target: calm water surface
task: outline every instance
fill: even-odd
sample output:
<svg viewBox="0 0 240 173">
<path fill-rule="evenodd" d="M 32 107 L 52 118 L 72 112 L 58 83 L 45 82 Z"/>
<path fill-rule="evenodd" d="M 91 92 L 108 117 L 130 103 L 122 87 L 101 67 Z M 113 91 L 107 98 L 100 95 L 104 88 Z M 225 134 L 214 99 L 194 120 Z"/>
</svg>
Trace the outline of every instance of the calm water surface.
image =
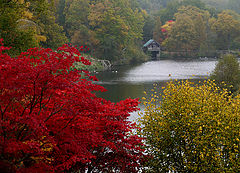
<svg viewBox="0 0 240 173">
<path fill-rule="evenodd" d="M 103 72 L 96 74 L 99 80 L 98 84 L 103 86 L 109 91 L 102 93 L 100 93 L 99 96 L 112 101 L 117 102 L 124 99 L 131 97 L 132 98 L 141 98 L 144 96 L 143 91 L 149 92 L 153 88 L 153 84 L 157 84 L 160 88 L 166 84 L 170 80 L 178 79 L 179 80 L 183 79 L 183 80 L 187 79 L 196 81 L 205 79 L 212 72 L 215 67 L 217 60 L 160 60 L 158 61 L 150 61 L 139 65 L 118 67 L 110 71 Z M 138 115 L 136 113 L 132 113 L 130 119 L 135 120 Z M 143 105 L 141 103 L 139 108 L 143 109 Z"/>
</svg>

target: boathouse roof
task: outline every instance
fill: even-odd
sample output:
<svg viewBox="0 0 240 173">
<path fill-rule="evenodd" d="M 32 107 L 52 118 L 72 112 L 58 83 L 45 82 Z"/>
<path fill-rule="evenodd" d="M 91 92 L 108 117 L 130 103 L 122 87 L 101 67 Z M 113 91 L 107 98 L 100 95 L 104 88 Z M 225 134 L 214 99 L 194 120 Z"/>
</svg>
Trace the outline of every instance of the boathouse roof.
<svg viewBox="0 0 240 173">
<path fill-rule="evenodd" d="M 147 47 L 153 43 L 155 43 L 159 45 L 160 47 L 160 44 L 154 40 L 152 39 L 151 39 L 143 45 L 143 47 Z"/>
</svg>

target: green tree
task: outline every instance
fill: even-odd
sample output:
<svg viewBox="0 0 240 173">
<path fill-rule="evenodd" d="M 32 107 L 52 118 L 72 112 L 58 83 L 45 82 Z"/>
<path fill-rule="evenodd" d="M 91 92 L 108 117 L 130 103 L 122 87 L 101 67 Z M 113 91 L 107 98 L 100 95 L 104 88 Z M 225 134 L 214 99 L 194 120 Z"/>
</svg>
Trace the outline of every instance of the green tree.
<svg viewBox="0 0 240 173">
<path fill-rule="evenodd" d="M 160 9 L 164 8 L 168 5 L 166 4 L 170 2 L 173 0 L 137 0 L 139 4 L 140 7 L 145 10 L 150 14 L 152 14 L 159 10 Z"/>
<path fill-rule="evenodd" d="M 89 21 L 91 28 L 95 31 L 96 35 L 96 37 L 99 41 L 98 48 L 98 55 L 99 57 L 103 57 L 109 60 L 116 60 L 121 53 L 121 50 L 124 49 L 124 46 L 128 39 L 127 37 L 129 29 L 121 16 L 117 14 L 117 9 L 114 9 L 113 4 L 108 1 L 104 1 L 106 2 L 101 2 L 91 6 L 91 13 L 89 16 Z"/>
<path fill-rule="evenodd" d="M 88 26 L 88 17 L 90 10 L 90 1 L 88 0 L 70 0 L 72 1 L 67 0 L 66 3 L 64 12 L 65 14 L 65 28 L 67 32 L 68 37 L 71 38 L 74 34 L 75 30 L 76 31 L 81 29 L 82 25 Z"/>
<path fill-rule="evenodd" d="M 153 38 L 153 30 L 155 25 L 155 21 L 153 16 L 148 14 L 147 14 L 145 15 L 144 16 L 144 20 L 143 35 L 143 42 L 145 43 L 149 40 Z"/>
<path fill-rule="evenodd" d="M 209 27 L 208 25 L 209 17 L 210 19 L 210 14 L 208 11 L 204 10 L 201 9 L 194 6 L 184 6 L 178 9 L 178 13 L 175 14 L 175 16 L 181 15 L 182 14 L 186 14 L 191 17 L 192 21 L 193 21 L 195 30 L 197 34 L 196 37 L 197 41 L 198 39 L 198 43 L 197 47 L 200 48 L 203 44 L 207 44 L 205 43 L 207 39 L 208 32 L 207 28 Z M 203 5 L 202 9 L 204 7 Z"/>
<path fill-rule="evenodd" d="M 142 34 L 143 30 L 144 20 L 143 16 L 144 12 L 140 10 L 136 2 L 137 1 L 123 0 L 105 0 L 107 1 L 99 0 L 94 1 L 86 0 L 69 0 L 65 2 L 65 29 L 67 32 L 68 37 L 74 45 L 84 44 L 88 46 L 92 50 L 91 54 L 96 57 L 99 58 L 111 60 L 113 63 L 122 62 L 126 59 L 131 58 L 127 53 L 132 54 L 137 45 L 139 51 L 141 51 L 138 45 L 138 41 L 142 39 Z M 128 51 L 127 48 L 131 48 Z"/>
<path fill-rule="evenodd" d="M 147 166 L 149 172 L 239 172 L 240 168 L 240 160 L 239 156 L 240 148 L 239 140 L 240 126 L 239 127 L 240 119 L 240 108 L 239 95 L 234 98 L 225 90 L 220 90 L 215 83 L 209 80 L 194 86 L 192 82 L 187 81 L 169 82 L 163 92 L 163 94 L 158 95 L 157 88 L 151 93 L 152 97 L 144 102 L 146 108 L 140 119 L 141 130 L 139 132 L 145 139 L 147 154 L 149 154 Z"/>
<path fill-rule="evenodd" d="M 211 75 L 211 79 L 214 79 L 218 85 L 222 88 L 226 88 L 233 93 L 234 92 L 235 92 L 239 89 L 240 83 L 240 68 L 239 63 L 237 59 L 234 55 L 229 54 L 222 57 L 218 62 L 212 74 Z"/>
<path fill-rule="evenodd" d="M 28 48 L 38 46 L 38 41 L 36 37 L 36 32 L 34 28 L 30 27 L 29 27 L 22 29 L 19 25 L 19 21 L 25 19 L 23 20 L 27 20 L 31 18 L 31 12 L 30 14 L 27 8 L 28 8 L 28 3 L 19 0 L 17 1 L 13 1 L 1 0 L 0 7 L 0 38 L 3 38 L 5 41 L 5 45 L 13 48 L 11 52 L 11 54 L 18 54 L 23 51 L 26 51 Z"/>
<path fill-rule="evenodd" d="M 161 29 L 162 24 L 161 21 L 160 17 L 156 17 L 155 20 L 155 25 L 153 29 L 153 39 L 157 41 L 159 43 L 161 43 L 163 40 L 163 35 Z"/>
<path fill-rule="evenodd" d="M 69 1 L 69 0 L 65 2 L 65 7 L 64 11 L 65 15 L 64 20 L 65 18 L 65 24 L 64 24 L 67 35 L 71 43 L 77 46 L 86 46 L 90 48 L 92 55 L 95 55 L 94 52 L 96 53 L 96 49 L 99 43 L 99 41 L 96 37 L 96 32 L 90 26 L 90 22 L 88 18 L 90 14 L 91 1 L 87 0 L 73 0 Z"/>
<path fill-rule="evenodd" d="M 193 6 L 203 10 L 207 9 L 206 8 L 205 3 L 204 3 L 200 0 L 183 0 L 180 2 L 180 6 Z"/>
<path fill-rule="evenodd" d="M 215 19 L 212 19 L 211 24 L 211 29 L 217 34 L 217 38 L 215 43 L 217 47 L 217 49 L 224 50 L 231 49 L 231 45 L 234 40 L 239 37 L 240 31 L 240 21 L 236 20 L 232 15 L 230 15 L 228 11 L 222 11 L 219 15 L 218 13 L 218 18 L 214 20 Z"/>
<path fill-rule="evenodd" d="M 90 28 L 92 30 L 96 33 L 96 37 L 99 41 L 97 48 L 97 55 L 100 57 L 115 61 L 122 61 L 121 58 L 125 55 L 126 51 L 125 50 L 132 45 L 136 44 L 136 40 L 137 41 L 142 39 L 143 25 L 143 20 L 144 20 L 142 12 L 137 9 L 131 8 L 129 0 L 123 0 L 119 1 L 115 0 L 116 1 L 109 1 L 99 2 L 91 5 L 91 9 L 90 14 L 88 17 Z"/>
<path fill-rule="evenodd" d="M 65 24 L 65 16 L 64 11 L 66 2 L 65 4 L 65 1 L 67 0 L 57 0 L 56 4 L 55 2 L 56 14 L 56 21 L 60 26 L 64 26 Z"/>
<path fill-rule="evenodd" d="M 222 10 L 226 8 L 227 8 L 228 2 L 230 0 L 202 0 L 202 2 L 203 2 L 207 5 L 211 7 L 216 8 L 218 10 Z"/>
<path fill-rule="evenodd" d="M 180 8 L 179 2 L 175 1 L 171 2 L 170 1 L 167 5 L 167 7 L 160 10 L 159 11 L 156 15 L 160 16 L 162 23 L 165 23 L 170 20 L 173 20 L 174 16 L 174 15 L 178 10 L 179 6 Z"/>
<path fill-rule="evenodd" d="M 35 1 L 31 3 L 29 8 L 32 12 L 34 17 L 33 16 L 33 20 L 34 20 L 41 30 L 40 34 L 46 37 L 46 40 L 40 42 L 40 46 L 43 47 L 47 47 L 55 49 L 60 46 L 67 42 L 67 37 L 66 37 L 62 26 L 58 25 L 55 21 L 56 21 L 55 14 L 55 10 L 56 10 L 54 5 L 51 1 L 39 0 L 40 1 Z"/>
<path fill-rule="evenodd" d="M 13 47 L 12 52 L 13 54 L 17 54 L 28 49 L 32 47 L 45 47 L 56 48 L 66 42 L 66 38 L 62 27 L 55 23 L 55 15 L 53 6 L 52 1 L 40 0 L 22 0 L 10 1 L 2 0 L 0 4 L 0 37 L 5 39 L 5 45 Z"/>
<path fill-rule="evenodd" d="M 162 21 L 162 23 L 164 23 L 169 20 L 173 20 L 175 15 L 175 13 L 177 13 L 179 8 L 183 6 L 192 6 L 198 8 L 202 10 L 206 10 L 205 4 L 198 0 L 185 0 L 179 1 L 176 0 L 168 2 L 167 7 L 159 10 L 159 12 L 155 15 L 159 15 Z"/>
</svg>

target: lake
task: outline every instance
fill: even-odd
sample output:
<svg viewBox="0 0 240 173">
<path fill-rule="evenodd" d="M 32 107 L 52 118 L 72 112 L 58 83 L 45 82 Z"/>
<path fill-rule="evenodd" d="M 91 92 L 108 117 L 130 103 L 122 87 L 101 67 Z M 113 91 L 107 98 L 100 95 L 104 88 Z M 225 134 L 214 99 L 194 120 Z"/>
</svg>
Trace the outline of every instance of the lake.
<svg viewBox="0 0 240 173">
<path fill-rule="evenodd" d="M 188 60 L 181 60 L 167 60 L 149 61 L 138 65 L 130 66 L 124 66 L 116 67 L 110 71 L 101 72 L 96 75 L 99 80 L 98 84 L 104 86 L 108 91 L 103 93 L 99 93 L 98 96 L 102 97 L 108 100 L 115 102 L 131 97 L 132 98 L 142 98 L 144 95 L 143 91 L 149 92 L 153 88 L 153 84 L 156 84 L 160 87 L 164 86 L 168 81 L 177 79 L 178 80 L 185 80 L 187 79 L 196 81 L 206 79 L 214 69 L 217 61 L 216 59 L 210 60 L 206 59 L 202 60 L 195 59 Z M 138 115 L 136 113 L 132 113 L 130 119 L 135 120 Z M 141 104 L 138 106 L 143 110 L 143 105 Z"/>
</svg>

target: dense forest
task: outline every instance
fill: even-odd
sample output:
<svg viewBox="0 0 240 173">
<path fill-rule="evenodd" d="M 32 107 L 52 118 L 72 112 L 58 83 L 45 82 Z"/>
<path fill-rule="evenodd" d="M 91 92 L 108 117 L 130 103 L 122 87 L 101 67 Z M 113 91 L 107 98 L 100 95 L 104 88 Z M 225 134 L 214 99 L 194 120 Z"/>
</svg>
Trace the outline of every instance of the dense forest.
<svg viewBox="0 0 240 173">
<path fill-rule="evenodd" d="M 31 47 L 45 47 L 55 49 L 65 43 L 71 44 L 75 46 L 85 46 L 89 48 L 88 54 L 96 58 L 109 60 L 115 64 L 124 64 L 133 62 L 146 60 L 147 56 L 142 51 L 141 47 L 148 40 L 153 38 L 160 43 L 165 50 L 179 52 L 193 52 L 200 56 L 202 55 L 206 56 L 214 54 L 218 50 L 237 50 L 240 46 L 240 5 L 238 0 L 138 0 L 1 0 L 0 7 L 0 37 L 4 39 L 5 45 L 13 47 L 11 54 L 16 55 L 25 50 Z"/>
</svg>

